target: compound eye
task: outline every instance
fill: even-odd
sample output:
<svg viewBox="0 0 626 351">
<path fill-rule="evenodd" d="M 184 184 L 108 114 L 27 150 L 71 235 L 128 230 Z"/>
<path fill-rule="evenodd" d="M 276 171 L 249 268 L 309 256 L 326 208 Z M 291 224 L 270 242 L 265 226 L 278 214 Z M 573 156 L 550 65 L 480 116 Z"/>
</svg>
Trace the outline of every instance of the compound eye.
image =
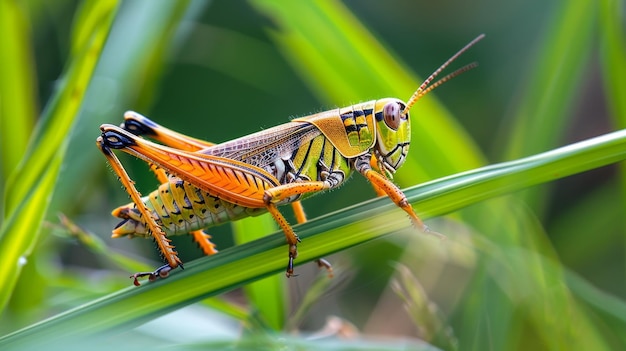
<svg viewBox="0 0 626 351">
<path fill-rule="evenodd" d="M 402 119 L 406 119 L 408 117 L 401 114 L 402 110 L 403 110 L 403 106 L 396 102 L 392 102 L 385 105 L 383 109 L 383 117 L 385 122 L 387 126 L 393 130 L 397 130 L 398 129 Z"/>
</svg>

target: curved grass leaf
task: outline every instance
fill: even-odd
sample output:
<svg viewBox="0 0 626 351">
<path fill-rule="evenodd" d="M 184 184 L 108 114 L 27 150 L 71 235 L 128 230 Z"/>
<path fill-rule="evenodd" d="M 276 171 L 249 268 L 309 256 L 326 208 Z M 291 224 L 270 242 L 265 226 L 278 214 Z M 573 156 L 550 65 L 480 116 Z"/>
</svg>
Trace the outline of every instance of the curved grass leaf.
<svg viewBox="0 0 626 351">
<path fill-rule="evenodd" d="M 521 100 L 513 121 L 507 131 L 498 140 L 501 145 L 505 145 L 503 159 L 513 159 L 550 149 L 559 145 L 561 138 L 571 122 L 572 103 L 582 87 L 579 83 L 594 47 L 593 42 L 595 32 L 593 28 L 597 20 L 597 2 L 591 1 L 581 2 L 562 2 L 556 10 L 553 20 L 536 58 L 535 66 L 524 90 L 526 93 Z M 539 206 L 543 206 L 544 192 L 537 190 L 525 193 L 527 202 L 539 213 L 544 212 Z"/>
<path fill-rule="evenodd" d="M 73 133 L 67 153 L 68 162 L 64 163 L 63 178 L 58 182 L 52 205 L 65 209 L 76 205 L 76 200 L 72 190 L 86 179 L 97 179 L 104 169 L 102 158 L 94 144 L 99 125 L 120 120 L 122 113 L 131 108 L 141 110 L 148 107 L 154 97 L 153 85 L 158 86 L 157 81 L 161 77 L 165 61 L 180 41 L 184 40 L 184 35 L 177 35 L 177 27 L 183 19 L 192 20 L 196 13 L 201 11 L 201 3 L 195 1 L 195 6 L 189 6 L 189 1 L 160 1 L 157 6 L 154 1 L 133 1 L 124 3 L 123 7 L 116 19 L 95 74 L 96 78 L 85 95 L 85 108 L 81 110 L 76 126 L 77 133 Z"/>
<path fill-rule="evenodd" d="M 21 330 L 0 339 L 0 347 L 35 345 L 29 343 L 59 341 L 74 336 L 123 331 L 176 309 L 283 270 L 285 263 L 286 250 L 283 233 L 276 233 L 262 239 L 225 250 L 217 255 L 190 262 L 184 272 L 177 272 L 167 279 L 136 288 L 130 287 Z M 469 171 L 406 189 L 407 199 L 427 218 L 451 212 L 483 200 L 626 159 L 626 131 L 620 131 L 523 159 Z M 401 230 L 411 230 L 404 214 L 385 198 L 378 198 L 310 221 L 296 228 L 302 240 L 298 264 Z M 493 256 L 496 262 L 504 263 L 513 261 L 517 267 L 533 268 L 534 263 L 524 261 L 532 256 L 522 255 L 513 260 L 505 254 L 508 249 L 490 251 L 488 242 L 477 237 L 478 248 Z M 590 320 L 576 311 L 576 325 L 568 326 L 566 336 L 572 338 L 568 343 L 577 342 L 576 338 L 585 338 L 584 345 L 603 346 L 595 334 L 575 334 L 575 326 L 589 326 Z M 537 319 L 547 314 L 558 319 L 566 306 L 577 311 L 574 300 L 569 298 L 555 307 L 550 304 L 544 304 L 534 312 Z M 565 286 L 565 280 L 558 271 L 552 271 L 542 284 Z M 561 335 L 553 332 L 561 330 L 546 326 L 545 334 Z M 553 297 L 568 292 L 565 288 Z M 515 281 L 514 273 L 509 280 Z M 537 261 L 541 265 L 542 258 Z"/>
<path fill-rule="evenodd" d="M 63 77 L 58 90 L 47 106 L 35 132 L 31 137 L 31 143 L 25 157 L 7 182 L 5 194 L 4 220 L 0 229 L 0 250 L 3 254 L 3 265 L 4 269 L 0 270 L 0 309 L 3 309 L 12 292 L 22 267 L 38 239 L 39 230 L 48 206 L 66 149 L 69 131 L 80 106 L 104 44 L 114 17 L 117 1 L 104 1 L 93 11 L 82 15 L 94 18 L 94 25 L 88 40 L 84 40 L 84 45 L 75 55 L 67 71 Z"/>
<path fill-rule="evenodd" d="M 0 196 L 2 196 L 4 181 L 16 166 L 26 150 L 28 139 L 33 127 L 38 103 L 34 95 L 35 84 L 32 49 L 29 45 L 29 29 L 26 22 L 26 15 L 17 2 L 3 1 L 0 4 L 0 30 L 3 34 L 0 38 L 0 181 Z"/>
<path fill-rule="evenodd" d="M 603 81 L 606 93 L 608 108 L 615 125 L 619 128 L 626 128 L 626 80 L 622 78 L 626 76 L 626 41 L 624 12 L 626 6 L 624 1 L 604 0 L 600 2 L 600 21 L 601 52 L 600 50 L 602 66 Z M 620 179 L 621 203 L 623 208 L 626 201 L 626 175 L 625 166 L 622 162 L 620 166 L 621 174 Z"/>
<path fill-rule="evenodd" d="M 507 158 L 516 158 L 535 153 L 557 146 L 560 137 L 567 128 L 568 119 L 571 115 L 568 110 L 579 86 L 578 81 L 593 48 L 593 40 L 595 32 L 591 30 L 596 22 L 597 2 L 563 2 L 557 11 L 555 21 L 550 24 L 549 35 L 541 45 L 540 56 L 536 58 L 538 67 L 533 72 L 528 83 L 527 94 L 520 103 L 520 108 L 506 138 L 511 138 L 508 144 Z"/>
<path fill-rule="evenodd" d="M 282 330 L 285 323 L 286 309 L 288 300 L 287 299 L 284 276 L 275 274 L 266 278 L 251 283 L 244 286 L 244 290 L 248 298 L 253 309 L 256 309 L 249 318 L 258 318 L 262 324 L 268 326 L 274 330 Z M 264 214 L 260 216 L 247 218 L 232 223 L 234 239 L 237 244 L 241 244 L 253 241 L 264 237 L 266 233 L 276 231 L 276 224 L 272 217 L 268 214 Z M 253 326 L 257 323 L 249 323 Z"/>
<path fill-rule="evenodd" d="M 604 85 L 608 94 L 609 100 L 609 107 L 616 121 L 618 126 L 622 128 L 626 126 L 626 97 L 626 82 L 622 77 L 626 76 L 626 40 L 626 35 L 624 31 L 624 19 L 623 15 L 625 5 L 623 1 L 604 0 L 600 2 L 600 15 L 602 46 L 602 64 L 604 79 Z"/>
</svg>

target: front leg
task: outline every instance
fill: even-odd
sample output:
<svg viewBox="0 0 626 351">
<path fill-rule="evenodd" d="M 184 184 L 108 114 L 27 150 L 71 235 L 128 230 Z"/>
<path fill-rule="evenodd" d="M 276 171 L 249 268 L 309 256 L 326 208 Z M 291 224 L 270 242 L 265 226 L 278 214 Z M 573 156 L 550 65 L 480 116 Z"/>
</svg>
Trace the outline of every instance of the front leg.
<svg viewBox="0 0 626 351">
<path fill-rule="evenodd" d="M 364 154 L 366 155 L 359 156 L 355 162 L 355 169 L 370 181 L 375 190 L 379 194 L 386 194 L 394 203 L 408 214 L 414 226 L 421 230 L 422 232 L 434 235 L 442 238 L 446 238 L 441 234 L 430 230 L 417 215 L 404 194 L 395 184 L 385 177 L 371 168 L 371 154 Z"/>
</svg>

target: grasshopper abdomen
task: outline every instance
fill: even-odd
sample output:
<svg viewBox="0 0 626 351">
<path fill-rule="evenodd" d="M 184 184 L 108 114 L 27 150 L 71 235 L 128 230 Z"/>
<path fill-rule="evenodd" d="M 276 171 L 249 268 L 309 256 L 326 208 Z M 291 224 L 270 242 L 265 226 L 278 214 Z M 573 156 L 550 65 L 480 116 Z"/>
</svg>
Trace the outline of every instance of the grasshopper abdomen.
<svg viewBox="0 0 626 351">
<path fill-rule="evenodd" d="M 156 221 L 168 235 L 180 235 L 207 228 L 243 218 L 260 214 L 266 211 L 262 208 L 251 208 L 240 206 L 211 195 L 187 182 L 171 176 L 169 181 L 162 184 L 147 196 L 142 197 L 142 201 Z M 134 203 L 118 207 L 112 211 L 112 215 L 123 219 L 112 232 L 113 237 L 132 236 L 150 237 L 150 232 L 140 212 Z"/>
</svg>

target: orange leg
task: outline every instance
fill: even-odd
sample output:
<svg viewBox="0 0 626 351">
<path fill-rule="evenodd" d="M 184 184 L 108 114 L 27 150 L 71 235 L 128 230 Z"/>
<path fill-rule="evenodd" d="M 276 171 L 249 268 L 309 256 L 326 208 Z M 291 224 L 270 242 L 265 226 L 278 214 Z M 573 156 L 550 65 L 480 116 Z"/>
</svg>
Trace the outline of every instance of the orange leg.
<svg viewBox="0 0 626 351">
<path fill-rule="evenodd" d="M 307 221 L 306 215 L 303 207 L 300 200 L 291 203 L 293 211 L 297 221 L 299 224 L 303 223 Z"/>
<path fill-rule="evenodd" d="M 155 175 L 156 176 L 159 183 L 163 184 L 167 182 L 168 182 L 168 178 L 167 174 L 164 170 L 153 164 L 150 164 L 150 169 Z"/>
<path fill-rule="evenodd" d="M 135 278 L 135 285 L 139 285 L 137 278 L 147 276 L 154 281 L 158 276 L 166 277 L 170 270 L 179 266 L 183 268 L 182 263 L 174 247 L 164 231 L 156 222 L 152 215 L 141 199 L 141 195 L 136 189 L 133 182 L 119 160 L 115 155 L 102 137 L 97 138 L 97 145 L 105 156 L 115 172 L 142 216 L 145 220 L 147 226 L 167 264 L 152 272 L 143 272 L 134 274 L 131 278 Z"/>
<path fill-rule="evenodd" d="M 204 254 L 208 256 L 217 253 L 216 245 L 210 241 L 211 237 L 212 236 L 202 230 L 197 230 L 189 233 L 193 238 L 195 242 L 199 245 Z"/>
<path fill-rule="evenodd" d="M 376 169 L 383 169 L 382 164 L 379 160 L 375 155 L 372 155 L 372 157 L 370 161 L 370 167 L 372 167 Z M 374 186 L 373 188 L 376 193 L 378 197 L 385 196 L 387 195 L 382 189 Z M 385 175 L 381 173 L 381 175 L 387 179 L 390 179 L 385 176 Z"/>
<path fill-rule="evenodd" d="M 441 234 L 433 231 L 429 229 L 417 215 L 404 194 L 394 183 L 381 174 L 371 169 L 370 163 L 357 161 L 356 169 L 368 179 L 378 194 L 386 194 L 394 203 L 408 214 L 414 226 L 421 230 L 422 232 L 434 235 L 442 238 L 446 238 Z M 360 156 L 365 160 L 369 155 Z"/>
<path fill-rule="evenodd" d="M 297 222 L 300 224 L 306 222 L 307 220 L 301 201 L 298 200 L 291 203 Z M 325 258 L 320 258 L 315 261 L 320 268 L 326 268 L 329 278 L 333 276 L 333 269 L 331 264 Z"/>
<path fill-rule="evenodd" d="M 316 192 L 331 189 L 331 186 L 329 182 L 321 181 L 312 181 L 310 182 L 305 182 L 291 183 L 277 186 L 266 190 L 263 198 L 266 203 L 277 203 L 294 196 L 312 192 Z"/>
<path fill-rule="evenodd" d="M 427 232 L 428 228 L 423 222 L 415 213 L 412 207 L 408 202 L 405 196 L 397 186 L 380 174 L 370 169 L 364 172 L 363 174 L 371 183 L 376 190 L 386 194 L 395 204 L 406 212 L 410 217 L 414 225 L 422 231 Z"/>
</svg>

